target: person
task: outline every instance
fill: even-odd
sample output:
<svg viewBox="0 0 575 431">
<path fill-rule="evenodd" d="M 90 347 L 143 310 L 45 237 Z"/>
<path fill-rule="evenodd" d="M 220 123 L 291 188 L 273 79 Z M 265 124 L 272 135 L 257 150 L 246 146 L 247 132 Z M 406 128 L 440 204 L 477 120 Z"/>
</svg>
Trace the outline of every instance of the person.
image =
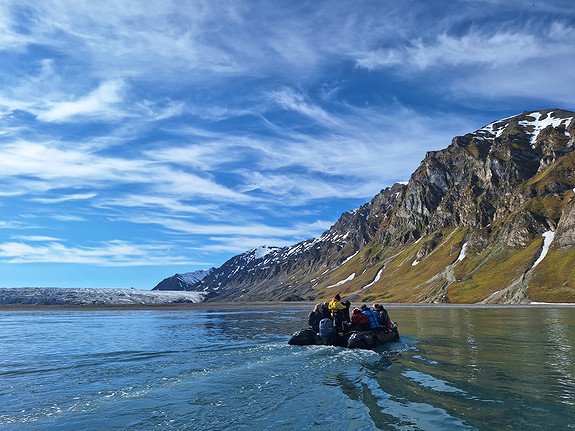
<svg viewBox="0 0 575 431">
<path fill-rule="evenodd" d="M 364 303 L 361 307 L 362 313 L 369 319 L 370 327 L 371 329 L 375 329 L 379 327 L 380 327 L 377 316 L 374 311 L 368 308 Z"/>
<path fill-rule="evenodd" d="M 382 327 L 386 329 L 390 329 L 392 326 L 392 322 L 386 309 L 380 304 L 374 304 L 373 307 L 374 310 L 377 311 L 378 317 L 378 321 Z"/>
<path fill-rule="evenodd" d="M 370 329 L 370 323 L 368 317 L 358 308 L 354 308 L 353 313 L 351 319 L 350 330 L 366 330 Z"/>
<path fill-rule="evenodd" d="M 329 302 L 323 302 L 322 306 L 322 310 L 321 310 L 323 319 L 324 318 L 327 318 L 331 319 L 331 313 L 329 309 Z"/>
<path fill-rule="evenodd" d="M 314 332 L 318 333 L 319 331 L 319 323 L 322 318 L 323 318 L 322 313 L 323 304 L 321 303 L 317 303 L 314 308 L 314 310 L 309 313 L 308 318 L 308 324 L 312 329 Z"/>
<path fill-rule="evenodd" d="M 350 319 L 351 303 L 349 300 L 344 300 L 346 301 L 342 301 L 342 303 L 345 307 L 344 311 L 343 309 L 342 311 L 344 320 L 348 324 L 350 323 Z"/>
<path fill-rule="evenodd" d="M 343 314 L 343 310 L 345 309 L 345 305 L 341 303 L 341 298 L 339 294 L 336 294 L 329 304 L 329 308 L 334 325 L 338 334 L 343 334 L 345 331 L 344 319 Z"/>
</svg>

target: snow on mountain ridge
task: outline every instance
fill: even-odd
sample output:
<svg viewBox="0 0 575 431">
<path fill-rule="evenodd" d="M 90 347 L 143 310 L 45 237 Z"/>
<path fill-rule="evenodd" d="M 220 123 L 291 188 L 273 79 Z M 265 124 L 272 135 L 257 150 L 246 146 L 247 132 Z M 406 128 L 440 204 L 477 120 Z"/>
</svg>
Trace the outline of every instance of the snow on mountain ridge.
<svg viewBox="0 0 575 431">
<path fill-rule="evenodd" d="M 213 272 L 214 268 L 211 268 L 207 270 L 201 270 L 179 274 L 177 274 L 177 277 L 183 282 L 188 284 L 192 284 L 196 283 L 200 281 L 212 272 Z"/>
<path fill-rule="evenodd" d="M 555 112 L 552 112 L 541 120 L 542 115 L 541 112 L 533 112 L 524 120 L 517 123 L 527 128 L 533 127 L 531 134 L 531 145 L 534 146 L 541 131 L 549 126 L 556 128 L 562 125 L 567 129 L 574 117 L 563 118 L 554 116 Z M 565 129 L 565 135 L 570 138 L 570 134 Z M 528 119 L 533 117 L 533 120 Z"/>
<path fill-rule="evenodd" d="M 483 138 L 500 138 L 513 119 L 524 116 L 526 118 L 516 123 L 526 128 L 531 135 L 531 144 L 534 146 L 540 132 L 549 126 L 556 128 L 563 124 L 567 128 L 573 120 L 573 116 L 564 116 L 560 110 L 552 110 L 548 111 L 535 111 L 513 116 L 493 122 L 476 131 L 477 136 Z M 570 137 L 569 133 L 565 130 L 565 135 Z M 486 132 L 489 136 L 485 136 Z"/>
</svg>

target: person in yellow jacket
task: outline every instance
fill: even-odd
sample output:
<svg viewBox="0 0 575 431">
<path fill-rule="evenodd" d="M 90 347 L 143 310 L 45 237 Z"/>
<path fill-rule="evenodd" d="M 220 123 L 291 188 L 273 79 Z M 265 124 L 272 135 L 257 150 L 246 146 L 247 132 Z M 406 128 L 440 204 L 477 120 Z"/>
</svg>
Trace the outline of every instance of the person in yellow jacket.
<svg viewBox="0 0 575 431">
<path fill-rule="evenodd" d="M 334 298 L 330 302 L 328 307 L 331 313 L 332 318 L 334 323 L 334 326 L 339 334 L 343 334 L 345 330 L 343 313 L 346 308 L 346 306 L 341 302 L 341 298 L 339 294 L 336 294 Z"/>
</svg>

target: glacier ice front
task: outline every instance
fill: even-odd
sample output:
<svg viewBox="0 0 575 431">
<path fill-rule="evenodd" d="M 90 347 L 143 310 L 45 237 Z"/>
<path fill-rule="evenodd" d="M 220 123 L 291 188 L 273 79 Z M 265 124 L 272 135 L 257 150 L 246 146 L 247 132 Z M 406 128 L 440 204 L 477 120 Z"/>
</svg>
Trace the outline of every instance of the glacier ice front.
<svg viewBox="0 0 575 431">
<path fill-rule="evenodd" d="M 134 289 L 62 288 L 0 288 L 0 305 L 18 304 L 69 305 L 153 305 L 183 303 L 195 303 L 202 302 L 206 294 L 205 292 L 172 291 L 151 291 Z"/>
</svg>

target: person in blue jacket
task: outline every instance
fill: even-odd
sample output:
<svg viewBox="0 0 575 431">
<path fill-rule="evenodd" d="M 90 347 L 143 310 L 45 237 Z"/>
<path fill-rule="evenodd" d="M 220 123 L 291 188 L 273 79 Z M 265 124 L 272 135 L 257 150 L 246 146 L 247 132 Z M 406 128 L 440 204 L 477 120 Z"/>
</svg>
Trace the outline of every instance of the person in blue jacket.
<svg viewBox="0 0 575 431">
<path fill-rule="evenodd" d="M 366 316 L 369 320 L 370 324 L 370 329 L 374 329 L 380 327 L 380 325 L 378 321 L 378 317 L 375 312 L 367 307 L 364 303 L 361 307 L 362 313 L 366 315 Z"/>
</svg>

